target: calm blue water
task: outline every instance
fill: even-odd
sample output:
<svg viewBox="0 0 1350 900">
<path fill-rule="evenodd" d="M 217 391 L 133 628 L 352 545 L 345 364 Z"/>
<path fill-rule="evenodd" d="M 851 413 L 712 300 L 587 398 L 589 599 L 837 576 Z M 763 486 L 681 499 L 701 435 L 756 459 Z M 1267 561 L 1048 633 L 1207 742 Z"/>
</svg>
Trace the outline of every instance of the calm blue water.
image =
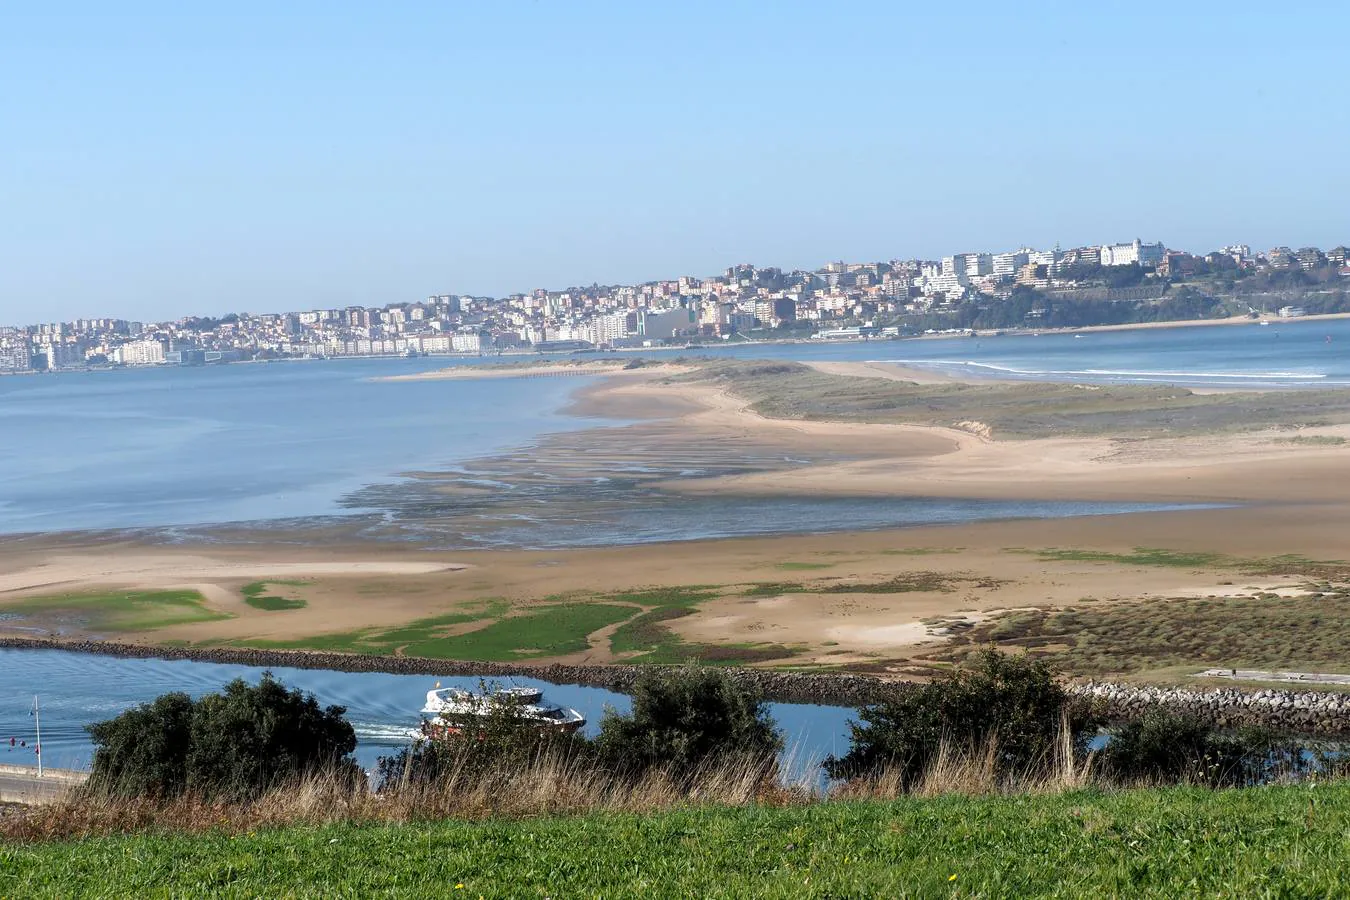
<svg viewBox="0 0 1350 900">
<path fill-rule="evenodd" d="M 0 649 L 0 764 L 34 765 L 35 721 L 30 714 L 35 689 L 39 694 L 45 764 L 63 768 L 88 768 L 93 750 L 83 726 L 111 718 L 128 708 L 173 690 L 196 696 L 217 690 L 238 676 L 255 683 L 263 670 L 252 666 L 150 659 L 128 659 L 52 650 Z M 357 759 L 369 770 L 379 758 L 408 743 L 407 731 L 417 725 L 426 693 L 437 684 L 477 689 L 477 679 L 373 673 L 352 673 L 279 667 L 271 671 L 282 683 L 313 693 L 320 703 L 344 705 L 358 735 Z M 856 715 L 850 708 L 771 703 L 770 710 L 785 735 L 788 761 L 799 770 L 817 765 L 824 756 L 848 751 L 848 720 Z M 512 683 L 543 688 L 547 700 L 580 710 L 588 719 L 586 733 L 594 736 L 606 706 L 626 713 L 631 707 L 630 697 L 599 688 L 550 684 L 529 679 L 514 679 Z M 9 748 L 10 737 L 27 742 L 29 747 Z"/>
<path fill-rule="evenodd" d="M 566 378 L 380 383 L 374 377 L 481 361 L 374 359 L 121 371 L 0 378 L 0 534 L 77 530 L 157 528 L 353 516 L 366 512 L 399 521 L 396 504 L 360 509 L 371 487 L 396 483 L 409 470 L 448 470 L 463 461 L 528 445 L 544 434 L 605 424 L 560 413 L 580 381 Z M 891 360 L 941 371 L 1027 379 L 1272 387 L 1350 386 L 1350 320 L 1031 336 L 724 347 L 662 354 L 813 360 Z M 466 537 L 455 546 L 569 546 L 620 541 L 729 536 L 801 529 L 820 531 L 998 518 L 1124 512 L 1129 506 L 964 503 L 798 497 L 737 502 L 735 507 L 708 501 L 669 501 L 665 526 L 653 532 L 650 517 L 614 513 L 601 521 L 571 510 L 567 533 L 550 530 L 547 502 L 528 522 Z"/>
<path fill-rule="evenodd" d="M 578 383 L 571 379 L 511 379 L 453 382 L 375 382 L 372 377 L 443 368 L 445 360 L 372 359 L 57 374 L 0 379 L 0 533 L 151 527 L 351 514 L 339 501 L 351 492 L 411 470 L 442 468 L 457 461 L 526 444 L 542 434 L 584 424 L 558 412 Z"/>
</svg>

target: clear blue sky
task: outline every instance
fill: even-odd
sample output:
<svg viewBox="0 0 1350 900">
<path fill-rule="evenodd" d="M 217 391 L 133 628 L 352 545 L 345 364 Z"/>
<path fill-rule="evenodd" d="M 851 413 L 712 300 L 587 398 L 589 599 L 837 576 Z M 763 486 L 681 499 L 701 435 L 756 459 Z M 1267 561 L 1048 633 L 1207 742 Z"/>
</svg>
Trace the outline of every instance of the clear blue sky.
<svg viewBox="0 0 1350 900">
<path fill-rule="evenodd" d="M 1143 238 L 1201 251 L 1231 242 L 1330 246 L 1350 240 L 1350 101 L 1346 97 L 1350 6 L 1342 2 L 927 3 L 539 2 L 265 3 L 26 3 L 0 1 L 0 324 L 101 315 L 147 319 L 415 300 L 440 292 L 489 293 L 711 273 L 736 262 L 811 268 L 833 258 L 872 259 Z"/>
</svg>

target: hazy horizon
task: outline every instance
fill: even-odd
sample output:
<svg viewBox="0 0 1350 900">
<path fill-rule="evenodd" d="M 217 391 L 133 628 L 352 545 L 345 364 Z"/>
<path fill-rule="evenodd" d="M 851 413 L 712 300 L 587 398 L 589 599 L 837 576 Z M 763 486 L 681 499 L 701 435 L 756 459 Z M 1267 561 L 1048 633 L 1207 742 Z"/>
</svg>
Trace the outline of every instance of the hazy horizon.
<svg viewBox="0 0 1350 900">
<path fill-rule="evenodd" d="M 1010 10 L 993 2 L 912 12 L 873 2 L 832 9 L 687 4 L 671 10 L 599 4 L 450 7 L 428 4 L 352 12 L 309 3 L 279 11 L 252 2 L 213 12 L 145 2 L 109 11 L 92 4 L 10 13 L 0 41 L 0 74 L 23 89 L 0 98 L 8 135 L 0 145 L 1 324 L 22 324 L 107 315 L 140 320 L 414 301 L 434 293 L 489 294 L 712 274 L 736 262 L 809 269 L 835 259 L 933 258 L 955 252 L 1140 239 L 1203 252 L 1230 243 L 1332 246 L 1350 240 L 1344 208 L 1350 182 L 1342 157 L 1350 132 L 1339 64 L 1348 10 L 1269 11 L 1198 2 L 1181 11 L 1148 1 L 1123 12 L 1052 4 Z"/>
</svg>

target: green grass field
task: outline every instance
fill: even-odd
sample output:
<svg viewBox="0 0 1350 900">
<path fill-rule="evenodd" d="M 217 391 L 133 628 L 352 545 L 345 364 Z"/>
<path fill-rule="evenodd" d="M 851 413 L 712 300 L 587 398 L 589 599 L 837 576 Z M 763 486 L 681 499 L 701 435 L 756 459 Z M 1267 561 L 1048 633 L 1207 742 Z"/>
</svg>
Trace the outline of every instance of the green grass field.
<svg viewBox="0 0 1350 900">
<path fill-rule="evenodd" d="M 45 625 L 75 624 L 84 629 L 95 632 L 120 633 L 151 630 L 176 625 L 225 619 L 230 616 L 207 608 L 200 593 L 190 590 L 146 590 L 67 594 L 29 598 L 19 603 L 4 605 L 0 610 L 30 618 Z"/>
<path fill-rule="evenodd" d="M 1350 785 L 1326 784 L 1213 792 L 1196 788 L 993 798 L 947 798 L 820 804 L 780 808 L 697 808 L 645 815 L 597 814 L 568 818 L 286 828 L 255 833 L 190 835 L 154 833 L 62 843 L 0 846 L 0 891 L 9 896 L 242 896 L 661 897 L 1345 897 L 1350 878 Z"/>
<path fill-rule="evenodd" d="M 636 610 L 631 606 L 590 602 L 558 603 L 528 608 L 515 615 L 507 615 L 510 607 L 505 601 L 487 600 L 463 605 L 463 611 L 425 618 L 393 629 L 369 629 L 312 636 L 291 641 L 244 640 L 235 643 L 240 646 L 282 649 L 304 649 L 380 655 L 395 654 L 432 658 L 479 661 L 512 661 L 563 654 L 586 650 L 590 633 L 633 616 Z M 446 634 L 447 628 L 478 623 L 478 628 L 455 634 Z"/>
</svg>

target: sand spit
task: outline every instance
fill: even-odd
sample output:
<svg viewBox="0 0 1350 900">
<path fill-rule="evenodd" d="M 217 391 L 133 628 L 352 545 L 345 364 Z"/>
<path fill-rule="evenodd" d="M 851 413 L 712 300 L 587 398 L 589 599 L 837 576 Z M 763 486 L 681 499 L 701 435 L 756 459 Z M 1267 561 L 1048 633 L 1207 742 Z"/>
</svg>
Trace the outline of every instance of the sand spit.
<svg viewBox="0 0 1350 900">
<path fill-rule="evenodd" d="M 378 382 L 391 382 L 520 378 L 614 375 L 621 374 L 625 371 L 662 372 L 670 373 L 683 370 L 680 366 L 645 364 L 638 369 L 628 370 L 624 368 L 632 360 L 606 360 L 581 362 L 558 362 L 535 365 L 523 364 L 457 366 L 428 372 L 378 377 L 370 380 Z"/>
<path fill-rule="evenodd" d="M 213 582 L 334 577 L 423 575 L 465 569 L 463 564 L 393 560 L 337 560 L 281 561 L 271 559 L 229 560 L 199 555 L 147 552 L 120 552 L 109 554 L 58 555 L 45 557 L 33 564 L 6 571 L 0 569 L 0 594 L 107 587 L 160 588 L 200 581 Z"/>
</svg>

